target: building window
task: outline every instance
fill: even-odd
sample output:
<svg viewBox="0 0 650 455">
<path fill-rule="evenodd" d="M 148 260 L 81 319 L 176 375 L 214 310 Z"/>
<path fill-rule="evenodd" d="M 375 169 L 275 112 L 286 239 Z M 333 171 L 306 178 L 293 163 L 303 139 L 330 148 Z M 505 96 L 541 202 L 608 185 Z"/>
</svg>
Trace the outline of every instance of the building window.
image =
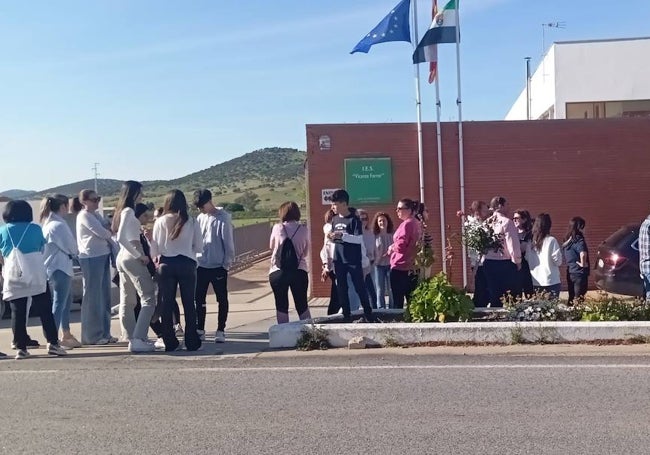
<svg viewBox="0 0 650 455">
<path fill-rule="evenodd" d="M 566 103 L 566 119 L 572 119 L 610 118 L 631 117 L 650 117 L 650 100 L 630 100 L 626 101 L 589 102 L 573 103 Z"/>
</svg>

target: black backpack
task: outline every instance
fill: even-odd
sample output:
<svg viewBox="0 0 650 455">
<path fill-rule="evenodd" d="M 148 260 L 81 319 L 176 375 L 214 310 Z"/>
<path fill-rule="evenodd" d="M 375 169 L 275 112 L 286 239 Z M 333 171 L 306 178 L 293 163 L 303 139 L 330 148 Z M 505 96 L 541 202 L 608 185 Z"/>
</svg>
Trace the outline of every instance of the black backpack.
<svg viewBox="0 0 650 455">
<path fill-rule="evenodd" d="M 292 236 L 289 237 L 285 227 L 283 227 L 286 237 L 279 246 L 276 258 L 276 263 L 281 271 L 297 271 L 301 257 L 299 259 L 292 240 L 300 228 L 300 224 Z"/>
</svg>

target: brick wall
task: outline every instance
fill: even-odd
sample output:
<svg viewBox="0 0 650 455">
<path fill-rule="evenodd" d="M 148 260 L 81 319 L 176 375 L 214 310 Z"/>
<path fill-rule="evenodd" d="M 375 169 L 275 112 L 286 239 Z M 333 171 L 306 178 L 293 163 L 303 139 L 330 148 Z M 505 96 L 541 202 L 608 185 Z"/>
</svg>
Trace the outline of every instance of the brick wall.
<svg viewBox="0 0 650 455">
<path fill-rule="evenodd" d="M 584 217 L 587 224 L 585 233 L 593 258 L 597 245 L 623 224 L 642 220 L 650 210 L 650 119 L 635 119 L 469 122 L 463 123 L 465 184 L 465 208 L 475 199 L 489 200 L 497 194 L 507 198 L 512 209 L 525 208 L 534 216 L 543 211 L 550 213 L 553 223 L 552 234 L 559 238 L 563 236 L 570 218 L 577 215 Z M 321 267 L 318 253 L 323 242 L 321 214 L 328 208 L 321 203 L 321 189 L 342 187 L 344 183 L 343 164 L 345 158 L 362 157 L 391 157 L 393 168 L 393 193 L 396 201 L 403 196 L 418 199 L 419 190 L 416 124 L 331 124 L 327 125 L 307 125 L 307 181 L 312 246 L 312 292 L 314 296 L 326 296 L 330 290 L 318 277 Z M 442 123 L 444 197 L 447 237 L 459 232 L 459 222 L 455 215 L 460 206 L 458 132 L 457 123 Z M 436 123 L 424 123 L 423 128 L 425 201 L 430 213 L 429 229 L 433 236 L 436 254 L 441 251 L 436 135 Z M 461 259 L 458 253 L 450 270 L 452 279 L 457 285 L 462 283 Z M 322 134 L 331 137 L 331 148 L 328 152 L 319 150 L 319 138 Z M 366 206 L 372 215 L 380 209 L 395 214 L 394 203 L 387 206 Z M 438 260 L 433 269 L 440 270 L 442 266 Z"/>
</svg>

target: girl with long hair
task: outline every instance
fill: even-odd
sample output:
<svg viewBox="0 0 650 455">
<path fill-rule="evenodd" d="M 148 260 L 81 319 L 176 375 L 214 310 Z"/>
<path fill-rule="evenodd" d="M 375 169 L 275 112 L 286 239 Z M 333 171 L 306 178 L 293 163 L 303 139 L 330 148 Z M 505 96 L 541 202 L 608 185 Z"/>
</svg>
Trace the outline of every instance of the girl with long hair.
<svg viewBox="0 0 650 455">
<path fill-rule="evenodd" d="M 559 267 L 562 263 L 562 252 L 559 243 L 554 237 L 550 235 L 552 224 L 550 215 L 546 213 L 542 213 L 537 216 L 532 229 L 532 241 L 528 243 L 526 255 L 530 268 L 535 292 L 548 292 L 554 297 L 558 297 L 561 289 L 561 283 Z"/>
<path fill-rule="evenodd" d="M 513 221 L 518 230 L 520 245 L 522 256 L 521 269 L 519 269 L 518 274 L 520 289 L 518 289 L 517 295 L 520 296 L 522 293 L 528 297 L 534 293 L 533 284 L 529 265 L 526 259 L 526 252 L 529 244 L 532 240 L 532 233 L 533 221 L 528 210 L 519 209 L 514 212 Z"/>
<path fill-rule="evenodd" d="M 175 188 L 167 193 L 164 204 L 164 214 L 155 221 L 153 232 L 153 239 L 151 243 L 151 254 L 154 258 L 158 257 L 158 263 L 159 289 L 162 294 L 162 332 L 165 351 L 173 351 L 178 349 L 180 345 L 175 333 L 173 323 L 173 309 L 176 293 L 179 287 L 185 318 L 185 327 L 184 336 L 185 346 L 188 351 L 197 351 L 201 345 L 200 337 L 197 331 L 197 318 L 195 304 L 196 281 L 197 275 L 197 254 L 201 253 L 203 249 L 202 235 L 199 224 L 195 219 L 189 217 L 187 200 L 183 192 Z"/>
<path fill-rule="evenodd" d="M 385 211 L 376 213 L 372 223 L 372 231 L 375 237 L 375 251 L 377 308 L 394 308 L 393 294 L 390 283 L 390 257 L 388 253 L 388 249 L 393 243 L 394 226 L 391 218 Z M 385 296 L 388 292 L 388 306 L 386 306 Z"/>
<path fill-rule="evenodd" d="M 585 220 L 577 215 L 569 221 L 569 226 L 562 246 L 567 267 L 567 283 L 569 296 L 568 301 L 569 305 L 577 299 L 583 299 L 587 291 L 589 273 L 590 267 L 588 250 L 583 231 L 585 227 Z"/>
<path fill-rule="evenodd" d="M 62 330 L 62 337 L 60 343 L 63 347 L 69 349 L 81 347 L 81 344 L 71 332 L 70 327 L 70 310 L 72 302 L 72 282 L 74 275 L 74 266 L 73 262 L 78 256 L 77 244 L 72 231 L 65 219 L 69 208 L 69 200 L 67 196 L 60 194 L 45 196 L 41 203 L 40 221 L 43 227 L 43 233 L 47 243 L 44 249 L 44 258 L 53 304 L 52 311 L 56 328 Z"/>
<path fill-rule="evenodd" d="M 123 183 L 112 221 L 112 228 L 116 235 L 120 249 L 116 259 L 117 270 L 120 277 L 120 293 L 119 316 L 123 333 L 129 341 L 128 349 L 132 352 L 146 352 L 154 350 L 154 345 L 148 341 L 148 328 L 156 306 L 155 285 L 147 267 L 150 260 L 143 250 L 140 238 L 142 226 L 135 214 L 136 205 L 142 200 L 142 183 L 130 180 Z M 141 305 L 139 316 L 136 321 L 134 310 L 139 298 Z"/>
</svg>

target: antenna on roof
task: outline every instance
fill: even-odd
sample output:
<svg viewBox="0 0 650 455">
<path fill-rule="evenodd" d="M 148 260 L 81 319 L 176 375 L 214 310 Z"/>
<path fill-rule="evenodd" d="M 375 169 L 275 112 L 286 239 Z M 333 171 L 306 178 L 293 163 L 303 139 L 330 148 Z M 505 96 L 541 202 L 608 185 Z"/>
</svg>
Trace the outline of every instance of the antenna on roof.
<svg viewBox="0 0 650 455">
<path fill-rule="evenodd" d="M 544 54 L 546 49 L 545 48 L 545 32 L 546 28 L 551 28 L 562 29 L 566 28 L 566 22 L 562 21 L 558 21 L 554 22 L 542 23 L 542 58 Z"/>
</svg>

